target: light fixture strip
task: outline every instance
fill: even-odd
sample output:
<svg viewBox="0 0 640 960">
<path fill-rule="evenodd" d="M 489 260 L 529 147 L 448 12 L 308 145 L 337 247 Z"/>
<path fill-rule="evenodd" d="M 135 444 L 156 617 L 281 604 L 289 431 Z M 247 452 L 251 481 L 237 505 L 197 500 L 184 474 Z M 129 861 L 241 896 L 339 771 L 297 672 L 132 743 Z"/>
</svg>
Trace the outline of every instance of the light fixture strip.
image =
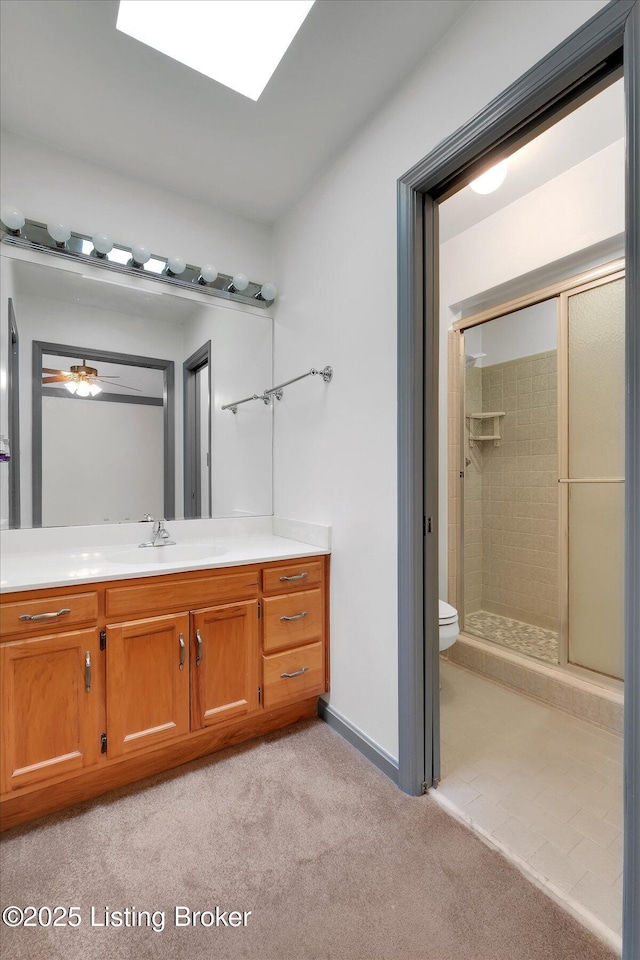
<svg viewBox="0 0 640 960">
<path fill-rule="evenodd" d="M 242 293 L 235 290 L 231 293 L 227 288 L 233 283 L 233 276 L 219 273 L 212 283 L 198 283 L 202 268 L 187 264 L 180 276 L 166 275 L 168 258 L 153 256 L 140 268 L 129 265 L 132 255 L 132 248 L 114 243 L 112 251 L 101 257 L 95 256 L 92 239 L 86 235 L 71 231 L 70 237 L 62 246 L 53 239 L 44 223 L 25 219 L 24 225 L 18 234 L 5 230 L 4 223 L 0 229 L 0 242 L 85 263 L 121 274 L 159 281 L 167 285 L 249 305 L 265 308 L 270 306 L 272 302 L 259 297 L 263 284 L 251 280 Z"/>
</svg>

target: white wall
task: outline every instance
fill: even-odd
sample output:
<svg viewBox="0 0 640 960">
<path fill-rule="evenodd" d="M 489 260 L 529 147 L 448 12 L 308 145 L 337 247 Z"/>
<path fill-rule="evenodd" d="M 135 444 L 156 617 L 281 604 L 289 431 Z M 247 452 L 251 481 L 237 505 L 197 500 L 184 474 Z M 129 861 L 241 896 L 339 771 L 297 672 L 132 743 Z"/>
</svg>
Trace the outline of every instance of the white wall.
<svg viewBox="0 0 640 960">
<path fill-rule="evenodd" d="M 159 256 L 179 255 L 192 264 L 214 263 L 220 272 L 228 274 L 242 272 L 257 282 L 272 279 L 271 228 L 263 223 L 243 218 L 150 185 L 144 181 L 144 158 L 141 158 L 141 179 L 133 179 L 3 129 L 0 147 L 0 162 L 2 174 L 2 203 L 16 205 L 27 218 L 46 223 L 56 218 L 69 225 L 74 231 L 91 235 L 98 231 L 108 232 L 115 242 L 128 246 L 142 242 Z M 188 167 L 178 173 L 188 177 Z M 185 162 L 189 152 L 185 148 Z"/>
<path fill-rule="evenodd" d="M 235 416 L 230 410 L 222 411 L 222 405 L 260 393 L 272 384 L 272 320 L 265 316 L 242 311 L 214 310 L 207 306 L 194 312 L 190 320 L 185 348 L 185 357 L 189 356 L 205 342 L 211 339 L 212 423 L 212 515 L 226 517 L 270 514 L 272 510 L 272 436 L 273 408 L 257 401 L 240 405 Z M 211 323 L 212 313 L 216 323 Z"/>
<path fill-rule="evenodd" d="M 479 293 L 567 257 L 578 250 L 584 250 L 624 232 L 624 171 L 625 157 L 624 140 L 621 139 L 443 244 L 440 251 L 441 303 L 454 309 Z"/>
<path fill-rule="evenodd" d="M 531 306 L 469 329 L 465 333 L 465 353 L 468 355 L 487 354 L 474 365 L 478 367 L 489 366 L 527 356 L 557 349 L 557 302 L 555 298 Z"/>
<path fill-rule="evenodd" d="M 70 396 L 66 398 L 43 397 L 42 409 L 43 435 L 42 455 L 43 473 L 42 526 L 57 526 L 138 521 L 148 512 L 158 518 L 164 516 L 163 449 L 163 410 L 157 406 L 85 400 Z M 146 536 L 147 527 L 141 527 L 142 535 Z"/>
<path fill-rule="evenodd" d="M 605 4 L 599 0 L 521 2 L 478 2 L 358 136 L 340 158 L 276 228 L 277 271 L 282 292 L 276 316 L 275 379 L 295 375 L 311 365 L 333 364 L 336 375 L 329 386 L 306 380 L 294 396 L 291 390 L 275 414 L 275 511 L 280 515 L 333 524 L 331 639 L 332 647 L 332 709 L 392 756 L 398 756 L 397 703 L 396 266 L 396 179 Z"/>
</svg>

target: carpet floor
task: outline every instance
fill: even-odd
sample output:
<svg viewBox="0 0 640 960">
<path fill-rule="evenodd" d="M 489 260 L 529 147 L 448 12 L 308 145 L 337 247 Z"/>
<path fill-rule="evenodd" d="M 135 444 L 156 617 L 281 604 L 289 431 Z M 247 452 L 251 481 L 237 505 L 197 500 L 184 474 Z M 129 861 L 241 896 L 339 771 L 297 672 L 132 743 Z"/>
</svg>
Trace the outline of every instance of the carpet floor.
<svg viewBox="0 0 640 960">
<path fill-rule="evenodd" d="M 6 833 L 0 843 L 1 907 L 79 907 L 79 926 L 2 927 L 1 956 L 7 960 L 237 960 L 606 960 L 615 955 L 528 881 L 496 851 L 491 850 L 428 797 L 408 798 L 322 721 L 312 720 L 216 755 Z"/>
</svg>

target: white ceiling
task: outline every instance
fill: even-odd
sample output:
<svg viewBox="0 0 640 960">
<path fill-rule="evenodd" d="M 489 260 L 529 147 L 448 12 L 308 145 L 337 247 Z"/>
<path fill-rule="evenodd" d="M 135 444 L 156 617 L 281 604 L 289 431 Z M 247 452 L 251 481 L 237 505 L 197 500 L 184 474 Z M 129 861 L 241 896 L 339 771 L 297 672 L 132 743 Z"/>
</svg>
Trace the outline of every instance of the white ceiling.
<svg viewBox="0 0 640 960">
<path fill-rule="evenodd" d="M 1 76 L 0 105 L 3 125 L 15 132 L 221 208 L 269 223 L 278 218 L 318 177 L 362 125 L 472 4 L 469 0 L 317 0 L 257 104 L 116 30 L 118 0 L 2 0 Z M 225 38 L 212 38 L 212 52 Z"/>
<path fill-rule="evenodd" d="M 502 186 L 491 194 L 479 195 L 467 186 L 441 204 L 439 222 L 441 243 L 446 241 L 483 220 L 598 152 L 624 136 L 624 92 L 622 78 L 520 149 L 509 158 L 507 176 Z"/>
</svg>

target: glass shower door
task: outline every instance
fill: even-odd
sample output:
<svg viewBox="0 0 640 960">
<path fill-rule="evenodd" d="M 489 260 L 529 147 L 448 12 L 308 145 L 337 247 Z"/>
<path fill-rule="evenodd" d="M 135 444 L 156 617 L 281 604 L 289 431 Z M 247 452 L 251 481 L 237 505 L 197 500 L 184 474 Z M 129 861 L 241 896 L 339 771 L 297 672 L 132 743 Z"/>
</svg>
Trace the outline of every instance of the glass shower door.
<svg viewBox="0 0 640 960">
<path fill-rule="evenodd" d="M 567 358 L 566 370 L 564 427 L 566 431 L 560 467 L 561 505 L 565 516 L 566 598 L 562 625 L 568 662 L 617 678 L 623 679 L 624 628 L 623 623 L 624 541 L 624 391 L 625 387 L 624 278 L 618 274 L 616 279 L 597 282 L 563 296 L 563 337 Z"/>
</svg>

